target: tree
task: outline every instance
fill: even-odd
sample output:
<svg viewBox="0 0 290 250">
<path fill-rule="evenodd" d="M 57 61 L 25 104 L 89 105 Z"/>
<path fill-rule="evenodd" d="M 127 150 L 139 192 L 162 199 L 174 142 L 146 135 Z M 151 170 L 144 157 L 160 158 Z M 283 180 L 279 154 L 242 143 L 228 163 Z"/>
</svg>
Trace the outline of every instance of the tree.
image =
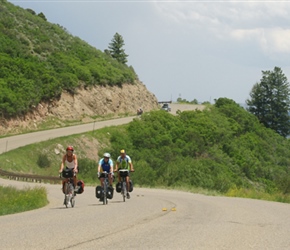
<svg viewBox="0 0 290 250">
<path fill-rule="evenodd" d="M 255 115 L 261 123 L 267 127 L 272 129 L 281 135 L 285 137 L 290 134 L 290 126 L 289 113 L 290 105 L 289 92 L 290 94 L 289 83 L 287 78 L 279 67 L 275 67 L 273 71 L 262 71 L 262 78 L 259 83 L 256 83 L 253 87 L 250 93 L 251 99 L 247 99 L 246 102 L 248 106 L 248 111 Z"/>
<path fill-rule="evenodd" d="M 127 59 L 128 55 L 126 53 L 125 55 L 125 50 L 123 49 L 124 43 L 123 37 L 120 34 L 116 33 L 113 38 L 108 48 L 109 48 L 110 55 L 114 58 L 119 62 L 123 64 L 125 64 L 127 63 Z"/>
</svg>

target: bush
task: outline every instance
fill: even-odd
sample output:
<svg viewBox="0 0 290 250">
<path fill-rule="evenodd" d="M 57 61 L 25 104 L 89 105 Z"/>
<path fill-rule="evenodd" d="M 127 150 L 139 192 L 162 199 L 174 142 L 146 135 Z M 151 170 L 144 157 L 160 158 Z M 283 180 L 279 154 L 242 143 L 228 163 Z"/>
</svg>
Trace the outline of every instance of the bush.
<svg viewBox="0 0 290 250">
<path fill-rule="evenodd" d="M 46 168 L 50 167 L 51 163 L 49 159 L 46 154 L 41 154 L 38 156 L 37 165 L 41 168 Z"/>
</svg>

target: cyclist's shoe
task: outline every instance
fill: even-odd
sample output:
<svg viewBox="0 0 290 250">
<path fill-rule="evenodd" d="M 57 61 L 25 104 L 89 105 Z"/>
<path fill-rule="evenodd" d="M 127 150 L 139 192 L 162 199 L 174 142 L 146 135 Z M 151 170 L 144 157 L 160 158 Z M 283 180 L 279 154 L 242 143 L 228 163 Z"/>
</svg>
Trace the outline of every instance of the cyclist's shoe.
<svg viewBox="0 0 290 250">
<path fill-rule="evenodd" d="M 126 198 L 129 199 L 130 199 L 130 195 L 131 194 L 127 193 Z"/>
</svg>

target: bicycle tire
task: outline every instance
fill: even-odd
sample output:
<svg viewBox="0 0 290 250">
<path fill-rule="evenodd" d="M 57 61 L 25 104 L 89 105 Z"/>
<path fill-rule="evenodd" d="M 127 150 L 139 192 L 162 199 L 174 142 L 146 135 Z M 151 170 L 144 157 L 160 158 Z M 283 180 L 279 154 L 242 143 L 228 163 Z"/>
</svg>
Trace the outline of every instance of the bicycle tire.
<svg viewBox="0 0 290 250">
<path fill-rule="evenodd" d="M 103 205 L 106 205 L 107 203 L 107 185 L 106 180 L 105 178 L 103 185 L 104 185 L 103 188 Z"/>
<path fill-rule="evenodd" d="M 67 182 L 65 182 L 65 188 L 64 186 L 65 193 L 64 206 L 65 204 L 66 208 L 68 208 L 69 198 L 69 186 Z"/>
<path fill-rule="evenodd" d="M 75 200 L 74 191 L 74 187 L 73 183 L 70 182 L 69 185 L 69 194 L 71 206 L 73 208 L 75 205 Z"/>
<path fill-rule="evenodd" d="M 73 208 L 75 205 L 75 199 L 76 198 L 72 197 L 70 203 L 71 201 L 71 207 Z"/>
<path fill-rule="evenodd" d="M 126 200 L 126 182 L 124 179 L 122 184 L 123 194 L 123 202 L 127 201 Z"/>
</svg>

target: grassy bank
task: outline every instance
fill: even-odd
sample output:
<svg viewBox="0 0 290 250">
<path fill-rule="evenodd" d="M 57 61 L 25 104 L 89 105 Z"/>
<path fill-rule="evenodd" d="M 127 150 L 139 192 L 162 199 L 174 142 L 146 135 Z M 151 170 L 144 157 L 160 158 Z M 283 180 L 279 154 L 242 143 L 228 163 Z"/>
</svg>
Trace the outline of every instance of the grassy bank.
<svg viewBox="0 0 290 250">
<path fill-rule="evenodd" d="M 43 187 L 26 188 L 21 190 L 11 186 L 7 187 L 0 186 L 0 201 L 1 199 L 0 208 L 0 215 L 4 215 L 17 213 L 31 210 L 43 207 L 48 204 L 47 195 L 47 190 Z"/>
</svg>

